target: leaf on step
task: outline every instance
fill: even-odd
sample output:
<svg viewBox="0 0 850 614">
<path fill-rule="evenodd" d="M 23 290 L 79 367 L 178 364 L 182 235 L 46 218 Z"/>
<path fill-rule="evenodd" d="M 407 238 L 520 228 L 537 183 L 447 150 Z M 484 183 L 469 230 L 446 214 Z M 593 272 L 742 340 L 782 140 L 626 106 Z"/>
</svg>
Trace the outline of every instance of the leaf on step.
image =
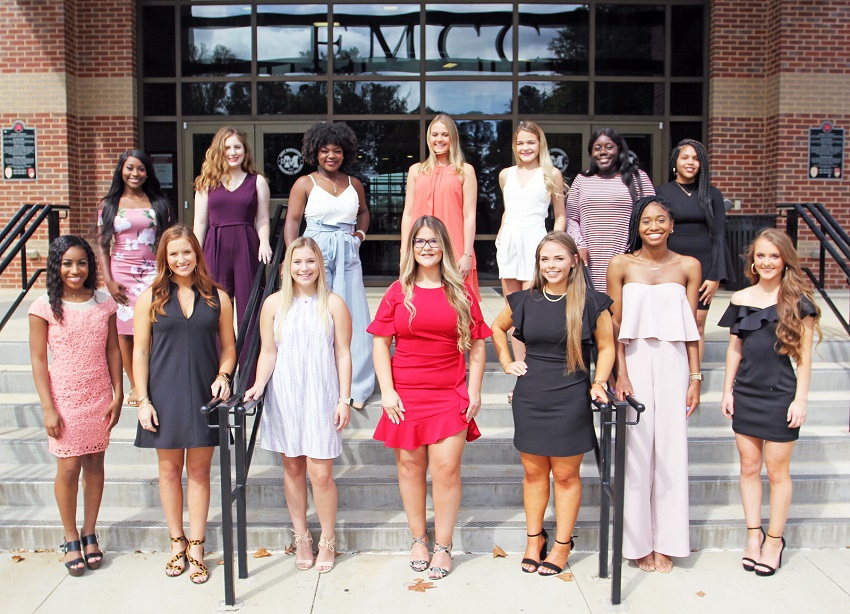
<svg viewBox="0 0 850 614">
<path fill-rule="evenodd" d="M 261 547 L 254 553 L 253 558 L 263 558 L 272 556 L 270 552 L 266 551 L 268 550 L 263 547 Z"/>
<path fill-rule="evenodd" d="M 574 574 L 571 572 L 563 572 L 561 573 L 556 575 L 557 578 L 565 582 L 572 582 L 574 579 Z"/>
<path fill-rule="evenodd" d="M 16 563 L 18 563 L 25 560 L 25 558 L 19 555 L 13 555 L 11 558 L 12 561 Z"/>
<path fill-rule="evenodd" d="M 41 553 L 48 552 L 52 552 L 53 550 L 41 548 L 34 550 L 35 553 Z"/>
<path fill-rule="evenodd" d="M 222 559 L 217 561 L 217 565 L 222 566 L 220 565 L 224 565 L 225 561 Z"/>
<path fill-rule="evenodd" d="M 423 578 L 418 578 L 415 582 L 407 587 L 409 591 L 420 592 L 425 592 L 426 590 L 435 588 L 433 582 L 425 582 Z"/>
<path fill-rule="evenodd" d="M 704 597 L 705 595 L 706 594 L 702 591 L 699 591 L 695 594 L 699 597 Z"/>
<path fill-rule="evenodd" d="M 285 549 L 284 553 L 287 555 L 291 555 L 295 553 L 296 547 L 294 543 L 292 543 Z"/>
<path fill-rule="evenodd" d="M 493 550 L 493 558 L 505 557 L 509 556 L 507 554 L 500 546 L 496 545 Z"/>
</svg>

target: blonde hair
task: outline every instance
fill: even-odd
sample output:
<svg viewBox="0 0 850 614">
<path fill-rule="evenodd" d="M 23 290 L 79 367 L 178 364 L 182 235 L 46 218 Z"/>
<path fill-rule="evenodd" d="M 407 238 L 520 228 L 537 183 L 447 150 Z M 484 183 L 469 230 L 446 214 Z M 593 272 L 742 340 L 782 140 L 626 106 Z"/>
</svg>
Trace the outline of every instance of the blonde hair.
<svg viewBox="0 0 850 614">
<path fill-rule="evenodd" d="M 776 351 L 782 355 L 788 355 L 796 361 L 801 359 L 801 349 L 804 327 L 799 308 L 801 296 L 807 298 L 814 306 L 816 313 L 814 317 L 819 340 L 823 337 L 819 323 L 821 311 L 814 301 L 814 293 L 799 264 L 799 258 L 791 240 L 784 232 L 773 228 L 764 228 L 756 237 L 748 248 L 746 256 L 745 275 L 753 284 L 758 283 L 759 276 L 754 267 L 755 244 L 760 240 L 764 240 L 772 244 L 777 248 L 785 266 L 781 279 L 777 300 L 777 310 L 779 319 L 776 329 Z"/>
<path fill-rule="evenodd" d="M 407 249 L 401 263 L 400 282 L 404 296 L 404 304 L 410 314 L 408 325 L 411 326 L 416 310 L 412 303 L 414 292 L 414 283 L 417 267 L 414 255 L 413 241 L 421 228 L 425 227 L 433 230 L 436 235 L 442 254 L 440 269 L 442 284 L 448 302 L 457 315 L 457 348 L 462 353 L 471 347 L 471 334 L 472 326 L 471 303 L 473 299 L 467 290 L 455 260 L 447 229 L 438 218 L 431 216 L 422 216 L 414 222 L 409 236 Z"/>
<path fill-rule="evenodd" d="M 538 139 L 539 143 L 538 162 L 543 172 L 544 183 L 553 201 L 559 196 L 563 198 L 563 193 L 558 193 L 554 178 L 554 172 L 555 168 L 551 159 L 545 134 L 538 124 L 532 121 L 523 120 L 519 124 L 513 134 L 512 146 L 515 162 L 519 159 L 516 142 L 519 131 L 524 131 L 534 135 Z"/>
<path fill-rule="evenodd" d="M 201 192 L 209 192 L 219 185 L 224 175 L 228 174 L 228 167 L 226 159 L 226 140 L 234 135 L 238 137 L 244 148 L 245 154 L 241 166 L 242 170 L 250 174 L 257 174 L 247 137 L 242 131 L 230 126 L 225 126 L 218 130 L 206 152 L 200 175 L 194 180 L 194 190 Z"/>
<path fill-rule="evenodd" d="M 572 237 L 563 231 L 551 231 L 545 236 L 536 249 L 534 276 L 531 288 L 542 295 L 545 287 L 546 281 L 540 268 L 540 257 L 543 246 L 548 243 L 554 243 L 564 248 L 570 256 L 574 263 L 568 275 L 565 301 L 566 305 L 566 341 L 567 357 L 565 367 L 565 373 L 569 374 L 578 371 L 587 371 L 587 366 L 584 361 L 582 343 L 583 317 L 587 292 L 587 286 L 583 261 L 578 256 L 578 249 Z"/>
<path fill-rule="evenodd" d="M 433 126 L 437 123 L 442 123 L 447 129 L 449 133 L 449 162 L 454 168 L 456 174 L 462 176 L 465 159 L 459 143 L 459 135 L 456 124 L 448 115 L 442 114 L 438 114 L 429 124 L 426 134 L 426 142 L 428 143 L 429 155 L 419 166 L 419 173 L 429 175 L 437 165 L 437 158 L 431 146 L 429 136 Z"/>
<path fill-rule="evenodd" d="M 277 316 L 277 322 L 275 328 L 275 338 L 278 343 L 282 340 L 284 321 L 294 299 L 294 286 L 292 276 L 292 266 L 293 254 L 295 250 L 304 247 L 309 248 L 315 255 L 318 267 L 318 275 L 315 282 L 317 299 L 316 304 L 317 313 L 324 326 L 325 332 L 330 332 L 328 305 L 328 298 L 330 293 L 326 281 L 324 265 L 321 250 L 314 239 L 302 236 L 294 240 L 287 249 L 281 269 L 280 303 Z"/>
</svg>

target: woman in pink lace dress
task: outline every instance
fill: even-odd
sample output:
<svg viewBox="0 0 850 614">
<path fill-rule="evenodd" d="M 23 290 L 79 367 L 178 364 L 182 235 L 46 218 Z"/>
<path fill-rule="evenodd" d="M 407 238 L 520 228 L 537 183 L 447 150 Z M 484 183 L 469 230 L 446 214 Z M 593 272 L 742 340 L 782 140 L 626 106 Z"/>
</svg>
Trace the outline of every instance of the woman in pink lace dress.
<svg viewBox="0 0 850 614">
<path fill-rule="evenodd" d="M 80 576 L 85 568 L 98 569 L 102 560 L 96 533 L 96 525 L 104 484 L 104 458 L 111 430 L 119 420 L 123 398 L 122 365 L 116 326 L 116 304 L 108 294 L 97 291 L 97 266 L 92 250 L 86 240 L 66 234 L 51 243 L 47 263 L 47 294 L 37 299 L 29 309 L 30 347 L 33 376 L 43 411 L 50 452 L 57 457 L 55 493 L 64 529 L 65 566 L 71 576 Z M 78 481 L 82 470 L 84 487 L 84 517 L 81 539 L 76 522 Z M 48 372 L 48 346 L 54 358 Z"/>
</svg>

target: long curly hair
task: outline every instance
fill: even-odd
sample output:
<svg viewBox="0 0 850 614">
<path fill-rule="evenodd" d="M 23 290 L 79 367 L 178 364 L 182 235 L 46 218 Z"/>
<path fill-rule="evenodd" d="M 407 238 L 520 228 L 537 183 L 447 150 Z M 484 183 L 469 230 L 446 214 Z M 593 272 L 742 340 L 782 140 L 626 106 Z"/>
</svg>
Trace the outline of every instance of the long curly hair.
<svg viewBox="0 0 850 614">
<path fill-rule="evenodd" d="M 304 134 L 302 146 L 302 154 L 307 164 L 316 166 L 318 153 L 323 146 L 330 145 L 337 145 L 343 149 L 344 160 L 341 168 L 349 167 L 356 161 L 358 149 L 358 140 L 352 129 L 344 121 L 332 124 L 320 122 L 308 129 Z"/>
<path fill-rule="evenodd" d="M 226 159 L 226 140 L 234 135 L 238 137 L 244 148 L 245 154 L 241 166 L 242 170 L 249 174 L 257 174 L 254 161 L 246 134 L 232 126 L 225 126 L 218 130 L 206 152 L 200 175 L 194 180 L 194 189 L 199 192 L 209 192 L 217 187 L 221 182 L 224 175 L 228 174 L 228 165 Z"/>
<path fill-rule="evenodd" d="M 715 223 L 714 210 L 712 206 L 710 186 L 710 169 L 707 151 L 703 144 L 693 139 L 682 139 L 671 152 L 670 164 L 671 168 L 670 180 L 674 181 L 677 175 L 676 167 L 680 152 L 686 146 L 690 146 L 695 150 L 700 166 L 696 179 L 698 200 L 711 236 L 715 237 Z"/>
<path fill-rule="evenodd" d="M 538 124 L 532 121 L 522 120 L 518 125 L 513 134 L 512 147 L 515 161 L 519 159 L 516 142 L 518 133 L 522 131 L 532 134 L 538 139 L 539 145 L 538 162 L 543 172 L 544 183 L 553 201 L 558 197 L 563 198 L 563 193 L 558 194 L 554 179 L 554 166 L 551 159 L 545 134 Z"/>
<path fill-rule="evenodd" d="M 164 231 L 156 255 L 157 275 L 151 286 L 152 297 L 149 315 L 152 322 L 157 322 L 157 315 L 165 315 L 165 306 L 171 298 L 171 286 L 170 279 L 172 272 L 168 265 L 168 246 L 170 242 L 182 238 L 189 241 L 195 254 L 196 260 L 195 276 L 193 284 L 210 307 L 218 308 L 219 304 L 218 299 L 217 286 L 210 276 L 201 247 L 192 230 L 182 224 L 177 224 Z"/>
<path fill-rule="evenodd" d="M 565 375 L 579 371 L 587 371 L 587 366 L 584 361 L 582 343 L 583 317 L 587 292 L 587 285 L 583 261 L 578 256 L 578 248 L 572 237 L 564 231 L 550 231 L 537 246 L 535 257 L 535 267 L 531 288 L 537 292 L 541 301 L 546 284 L 546 280 L 540 266 L 540 257 L 543 247 L 548 243 L 554 243 L 564 248 L 575 263 L 568 275 L 565 301 L 566 305 L 566 341 L 567 357 L 565 367 Z"/>
<path fill-rule="evenodd" d="M 66 252 L 73 247 L 80 247 L 85 251 L 88 264 L 88 275 L 84 282 L 83 286 L 92 291 L 93 296 L 97 288 L 97 281 L 98 277 L 97 262 L 90 244 L 84 238 L 74 235 L 63 235 L 56 238 L 51 244 L 49 248 L 46 265 L 46 283 L 49 302 L 53 314 L 59 324 L 64 322 L 64 313 L 62 300 L 64 293 L 64 284 L 61 278 L 61 263 Z"/>
<path fill-rule="evenodd" d="M 599 173 L 599 168 L 592 155 L 593 148 L 596 141 L 600 136 L 606 136 L 613 141 L 619 150 L 617 169 L 622 181 L 629 191 L 634 202 L 642 195 L 643 188 L 639 180 L 639 170 L 637 158 L 631 156 L 626 140 L 619 131 L 611 127 L 603 127 L 595 131 L 590 138 L 587 149 L 590 159 L 589 169 L 580 173 L 584 176 L 593 176 Z"/>
<path fill-rule="evenodd" d="M 428 144 L 429 154 L 425 161 L 420 164 L 419 173 L 429 175 L 437 165 L 437 160 L 436 155 L 432 149 L 429 136 L 433 126 L 438 123 L 442 123 L 447 129 L 449 133 L 449 162 L 454 168 L 456 174 L 462 176 L 465 159 L 460 145 L 458 129 L 452 118 L 444 114 L 438 114 L 430 123 L 426 132 L 426 141 Z"/>
<path fill-rule="evenodd" d="M 630 217 L 628 235 L 628 240 L 625 252 L 630 254 L 642 248 L 642 240 L 640 236 L 640 221 L 644 211 L 649 204 L 655 204 L 665 210 L 672 223 L 675 222 L 669 201 L 659 196 L 654 195 L 641 197 L 634 205 Z"/>
<path fill-rule="evenodd" d="M 114 233 L 114 221 L 119 209 L 120 200 L 124 192 L 123 169 L 127 161 L 131 157 L 138 159 L 144 167 L 146 172 L 146 179 L 142 185 L 143 190 L 148 199 L 155 214 L 156 230 L 155 246 L 159 241 L 161 235 L 174 221 L 169 200 L 162 192 L 160 182 L 157 177 L 152 159 L 144 151 L 132 149 L 124 151 L 119 157 L 114 170 L 110 187 L 106 195 L 101 199 L 98 232 L 98 241 L 101 247 L 106 251 L 110 249 Z"/>
<path fill-rule="evenodd" d="M 442 283 L 448 302 L 457 315 L 457 347 L 462 353 L 471 347 L 471 332 L 472 326 L 471 303 L 473 299 L 467 290 L 455 260 L 448 232 L 442 221 L 432 216 L 422 216 L 413 223 L 409 236 L 407 249 L 401 263 L 400 281 L 404 295 L 404 304 L 410 315 L 408 323 L 411 327 L 416 310 L 412 302 L 414 293 L 414 283 L 418 265 L 414 257 L 413 241 L 422 227 L 430 228 L 436 235 L 442 254 L 440 269 Z"/>
<path fill-rule="evenodd" d="M 801 296 L 807 298 L 814 306 L 816 311 L 815 324 L 819 340 L 822 335 L 819 323 L 821 311 L 814 301 L 814 293 L 799 264 L 799 258 L 790 238 L 780 230 L 772 228 L 766 228 L 760 231 L 747 250 L 744 275 L 754 284 L 758 283 L 760 276 L 755 272 L 754 261 L 756 243 L 761 240 L 767 241 L 777 248 L 785 266 L 781 279 L 777 300 L 777 310 L 779 319 L 776 330 L 777 340 L 775 348 L 779 354 L 789 356 L 798 362 L 801 357 L 801 349 L 804 327 L 799 308 Z"/>
<path fill-rule="evenodd" d="M 316 307 L 319 318 L 324 324 L 325 332 L 329 331 L 328 299 L 330 292 L 327 284 L 323 259 L 321 249 L 313 238 L 301 236 L 294 240 L 287 249 L 280 273 L 280 303 L 275 330 L 275 339 L 280 342 L 283 337 L 283 330 L 285 317 L 292 305 L 294 294 L 294 285 L 291 272 L 294 251 L 299 248 L 306 247 L 311 249 L 316 258 L 318 267 L 318 275 L 316 280 L 317 302 Z"/>
</svg>

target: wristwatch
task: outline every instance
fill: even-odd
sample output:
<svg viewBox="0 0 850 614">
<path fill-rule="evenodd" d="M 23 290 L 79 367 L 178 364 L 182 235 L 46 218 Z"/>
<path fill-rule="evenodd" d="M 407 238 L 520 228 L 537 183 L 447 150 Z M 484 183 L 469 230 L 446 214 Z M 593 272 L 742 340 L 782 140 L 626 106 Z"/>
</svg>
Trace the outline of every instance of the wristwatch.
<svg viewBox="0 0 850 614">
<path fill-rule="evenodd" d="M 351 407 L 355 399 L 351 398 L 341 398 L 341 396 L 338 400 L 338 403 L 343 403 Z"/>
<path fill-rule="evenodd" d="M 690 381 L 698 381 L 702 382 L 704 379 L 703 375 L 700 371 L 695 373 L 690 373 Z"/>
</svg>

